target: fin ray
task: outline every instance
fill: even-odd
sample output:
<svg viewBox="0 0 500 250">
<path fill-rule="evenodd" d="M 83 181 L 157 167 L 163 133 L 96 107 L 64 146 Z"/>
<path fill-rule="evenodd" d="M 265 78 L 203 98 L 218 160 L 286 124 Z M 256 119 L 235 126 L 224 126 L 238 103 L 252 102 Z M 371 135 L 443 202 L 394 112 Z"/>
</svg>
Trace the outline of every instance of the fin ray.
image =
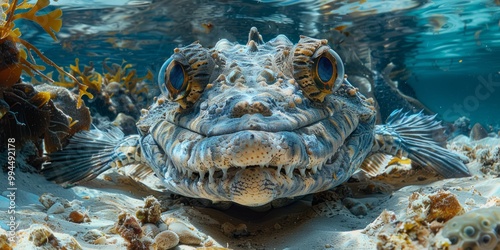
<svg viewBox="0 0 500 250">
<path fill-rule="evenodd" d="M 422 166 L 431 168 L 446 178 L 452 178 L 470 176 L 469 171 L 463 161 L 465 157 L 446 149 L 446 138 L 444 135 L 444 130 L 439 121 L 435 120 L 436 115 L 428 116 L 421 113 L 410 114 L 399 109 L 394 111 L 387 119 L 387 124 L 376 126 L 375 132 L 376 138 L 373 153 L 383 153 L 397 156 L 402 155 L 409 158 Z"/>
<path fill-rule="evenodd" d="M 71 138 L 69 144 L 61 151 L 55 152 L 49 155 L 51 161 L 43 164 L 42 173 L 49 180 L 67 186 L 90 180 L 112 167 L 114 162 L 128 160 L 130 161 L 124 153 L 124 147 L 138 147 L 138 136 L 136 135 L 125 137 L 122 131 L 115 126 L 106 131 L 95 129 L 88 131 L 83 131 L 76 134 Z"/>
</svg>

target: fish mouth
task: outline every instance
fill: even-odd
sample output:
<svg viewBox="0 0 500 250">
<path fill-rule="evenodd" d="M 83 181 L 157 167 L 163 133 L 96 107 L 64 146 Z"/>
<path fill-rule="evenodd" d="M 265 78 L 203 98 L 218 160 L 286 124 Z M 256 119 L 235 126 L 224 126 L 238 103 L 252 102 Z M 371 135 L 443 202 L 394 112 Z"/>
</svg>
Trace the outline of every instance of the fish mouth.
<svg viewBox="0 0 500 250">
<path fill-rule="evenodd" d="M 151 133 L 156 142 L 163 150 L 167 159 L 163 164 L 164 173 L 161 174 L 168 189 L 181 195 L 196 198 L 203 198 L 215 201 L 231 201 L 247 206 L 261 206 L 279 198 L 291 198 L 325 190 L 344 182 L 352 172 L 350 165 L 356 146 L 347 142 L 353 138 L 348 138 L 357 127 L 358 121 L 356 117 L 339 112 L 327 118 L 292 131 L 245 130 L 211 136 L 205 136 L 164 120 L 156 124 Z"/>
</svg>

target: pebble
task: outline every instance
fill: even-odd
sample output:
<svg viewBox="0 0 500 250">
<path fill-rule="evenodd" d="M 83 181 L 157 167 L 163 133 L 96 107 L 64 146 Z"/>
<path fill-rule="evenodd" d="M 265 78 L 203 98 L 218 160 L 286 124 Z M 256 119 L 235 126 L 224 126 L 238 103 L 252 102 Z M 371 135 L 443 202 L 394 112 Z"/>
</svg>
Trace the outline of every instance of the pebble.
<svg viewBox="0 0 500 250">
<path fill-rule="evenodd" d="M 69 201 L 65 199 L 59 197 L 55 197 L 53 194 L 49 193 L 45 193 L 41 195 L 40 196 L 38 200 L 46 209 L 48 209 L 54 205 L 57 202 L 61 203 L 64 207 L 69 207 L 70 205 Z"/>
<path fill-rule="evenodd" d="M 344 206 L 348 208 L 351 213 L 356 216 L 364 216 L 368 214 L 368 209 L 365 204 L 355 199 L 349 198 L 345 198 L 342 202 Z"/>
<path fill-rule="evenodd" d="M 90 220 L 87 215 L 81 212 L 82 211 L 75 210 L 70 213 L 68 219 L 69 221 L 77 223 L 81 223 L 86 221 L 90 221 Z"/>
<path fill-rule="evenodd" d="M 65 210 L 64 205 L 63 205 L 59 202 L 54 203 L 47 211 L 47 214 L 59 214 L 64 212 Z"/>
<path fill-rule="evenodd" d="M 95 229 L 91 229 L 83 235 L 83 240 L 86 242 L 90 243 L 94 242 L 100 238 L 103 237 L 105 238 L 105 233 L 102 232 L 102 231 Z"/>
<path fill-rule="evenodd" d="M 167 230 L 157 234 L 154 240 L 156 247 L 156 249 L 160 250 L 164 250 L 172 248 L 178 245 L 180 241 L 180 237 L 175 233 L 173 231 Z"/>
</svg>

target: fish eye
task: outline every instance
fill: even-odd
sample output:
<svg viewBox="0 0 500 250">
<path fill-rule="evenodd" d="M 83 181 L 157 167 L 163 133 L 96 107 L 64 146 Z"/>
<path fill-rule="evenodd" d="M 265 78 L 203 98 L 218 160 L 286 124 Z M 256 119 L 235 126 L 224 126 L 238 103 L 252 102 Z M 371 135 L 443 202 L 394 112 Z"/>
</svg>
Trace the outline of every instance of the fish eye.
<svg viewBox="0 0 500 250">
<path fill-rule="evenodd" d="M 316 86 L 320 89 L 324 89 L 329 90 L 332 92 L 336 90 L 339 87 L 343 80 L 344 74 L 344 69 L 342 63 L 342 61 L 336 52 L 331 49 L 325 51 L 314 60 L 313 69 L 313 73 L 314 79 Z"/>
<path fill-rule="evenodd" d="M 183 96 L 178 94 L 186 90 L 188 79 L 184 66 L 180 63 L 175 60 L 171 57 L 163 64 L 160 70 L 158 77 L 158 81 L 163 94 L 168 97 L 175 100 L 179 97 Z"/>
<path fill-rule="evenodd" d="M 328 46 L 327 40 L 320 40 L 303 36 L 302 35 L 300 40 L 295 47 L 292 60 L 293 64 L 293 77 L 301 88 L 304 95 L 309 99 L 315 102 L 323 102 L 325 98 L 340 88 L 344 81 L 344 68 L 342 60 L 338 54 Z"/>
</svg>

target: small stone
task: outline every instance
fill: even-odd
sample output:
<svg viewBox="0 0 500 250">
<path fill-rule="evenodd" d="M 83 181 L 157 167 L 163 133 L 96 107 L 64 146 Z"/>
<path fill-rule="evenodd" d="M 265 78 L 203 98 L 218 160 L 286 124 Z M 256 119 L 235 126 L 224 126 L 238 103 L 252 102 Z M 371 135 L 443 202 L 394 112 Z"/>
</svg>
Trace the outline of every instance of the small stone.
<svg viewBox="0 0 500 250">
<path fill-rule="evenodd" d="M 480 140 L 484 138 L 488 137 L 488 134 L 486 130 L 481 124 L 477 123 L 472 127 L 469 137 L 474 140 Z"/>
<path fill-rule="evenodd" d="M 246 224 L 240 224 L 238 225 L 237 225 L 234 232 L 233 233 L 234 236 L 247 236 L 249 234 L 247 228 Z"/>
<path fill-rule="evenodd" d="M 106 245 L 107 243 L 107 238 L 104 236 L 102 236 L 98 238 L 92 242 L 93 244 L 98 245 Z"/>
<path fill-rule="evenodd" d="M 40 203 L 47 209 L 48 209 L 54 205 L 57 202 L 61 203 L 64 207 L 69 207 L 70 205 L 68 200 L 59 197 L 55 197 L 53 194 L 49 193 L 43 193 L 39 198 Z"/>
<path fill-rule="evenodd" d="M 197 245 L 201 244 L 202 240 L 195 232 L 182 222 L 174 222 L 170 224 L 169 225 L 169 229 L 178 235 L 180 243 L 184 244 L 193 245 Z"/>
<path fill-rule="evenodd" d="M 65 209 L 63 205 L 59 202 L 54 203 L 47 211 L 47 214 L 58 214 L 63 213 Z"/>
<path fill-rule="evenodd" d="M 274 229 L 276 230 L 280 230 L 282 228 L 280 224 L 279 223 L 275 223 L 277 224 L 274 224 Z"/>
<path fill-rule="evenodd" d="M 90 243 L 94 242 L 98 239 L 102 237 L 106 238 L 105 237 L 105 235 L 102 231 L 95 229 L 91 229 L 93 230 L 90 230 L 84 234 L 83 239 L 85 242 L 89 242 Z"/>
<path fill-rule="evenodd" d="M 355 199 L 351 198 L 344 198 L 346 199 L 342 200 L 343 205 L 348 208 L 351 213 L 356 216 L 364 216 L 368 214 L 368 208 L 361 202 Z"/>
<path fill-rule="evenodd" d="M 160 250 L 164 250 L 172 248 L 178 245 L 180 241 L 180 239 L 178 235 L 172 231 L 168 230 L 158 233 L 154 239 L 154 240 L 156 247 L 156 249 Z"/>
<path fill-rule="evenodd" d="M 221 225 L 221 231 L 227 236 L 231 236 L 229 237 L 233 236 L 233 233 L 236 229 L 236 227 L 232 224 L 228 222 L 226 222 Z"/>
<path fill-rule="evenodd" d="M 78 210 L 77 210 L 70 212 L 68 219 L 69 221 L 77 223 L 88 222 L 90 221 L 90 219 L 87 214 L 84 213 Z"/>
</svg>

